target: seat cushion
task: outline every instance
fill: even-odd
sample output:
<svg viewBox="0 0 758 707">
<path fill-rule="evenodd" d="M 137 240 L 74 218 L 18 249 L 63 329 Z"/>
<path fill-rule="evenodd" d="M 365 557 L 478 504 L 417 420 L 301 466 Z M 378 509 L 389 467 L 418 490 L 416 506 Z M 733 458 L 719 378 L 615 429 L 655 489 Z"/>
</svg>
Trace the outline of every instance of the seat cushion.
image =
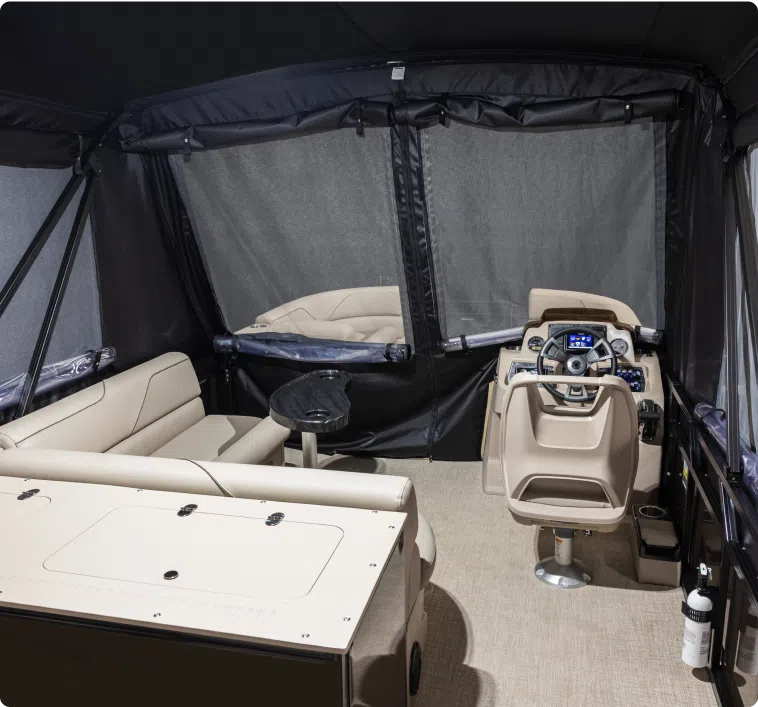
<svg viewBox="0 0 758 707">
<path fill-rule="evenodd" d="M 171 458 L 180 458 L 202 461 L 214 461 L 229 447 L 240 439 L 261 422 L 261 418 L 242 416 L 208 415 L 190 427 L 154 452 L 151 456 Z"/>
<path fill-rule="evenodd" d="M 421 563 L 421 570 L 420 583 L 423 590 L 433 573 L 436 561 L 436 540 L 432 528 L 424 516 L 418 513 L 418 527 L 416 539 L 416 543 L 418 547 Z"/>
</svg>

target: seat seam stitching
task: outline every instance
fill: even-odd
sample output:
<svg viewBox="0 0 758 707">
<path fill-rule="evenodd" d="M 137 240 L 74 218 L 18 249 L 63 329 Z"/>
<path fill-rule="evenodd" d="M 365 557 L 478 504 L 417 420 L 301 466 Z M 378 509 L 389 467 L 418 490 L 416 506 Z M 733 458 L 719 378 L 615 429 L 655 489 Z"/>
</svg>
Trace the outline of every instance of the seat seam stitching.
<svg viewBox="0 0 758 707">
<path fill-rule="evenodd" d="M 136 426 L 138 422 L 145 404 L 149 389 L 150 386 L 154 377 L 184 363 L 188 363 L 191 367 L 191 361 L 187 358 L 180 361 L 150 375 L 145 390 L 144 396 L 137 415 L 134 421 L 131 432 L 126 436 L 129 437 L 135 433 Z M 188 402 L 199 396 L 195 395 L 194 397 L 187 401 Z"/>
<path fill-rule="evenodd" d="M 327 321 L 332 321 L 331 318 L 334 314 L 339 308 L 352 294 L 353 293 L 349 293 L 344 296 L 344 297 L 333 309 L 330 313 L 327 318 Z"/>
</svg>

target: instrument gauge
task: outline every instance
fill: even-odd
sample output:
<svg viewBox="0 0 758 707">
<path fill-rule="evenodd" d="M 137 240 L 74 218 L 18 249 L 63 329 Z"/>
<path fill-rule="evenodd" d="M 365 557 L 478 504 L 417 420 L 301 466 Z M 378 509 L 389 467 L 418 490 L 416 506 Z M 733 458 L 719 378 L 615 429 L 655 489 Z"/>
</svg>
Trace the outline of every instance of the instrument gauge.
<svg viewBox="0 0 758 707">
<path fill-rule="evenodd" d="M 622 356 L 626 354 L 628 350 L 628 343 L 624 339 L 618 338 L 612 341 L 611 344 L 613 350 L 617 355 Z"/>
<path fill-rule="evenodd" d="M 540 352 L 545 343 L 544 339 L 538 336 L 534 336 L 529 339 L 527 343 L 528 349 L 533 352 L 538 353 Z"/>
</svg>

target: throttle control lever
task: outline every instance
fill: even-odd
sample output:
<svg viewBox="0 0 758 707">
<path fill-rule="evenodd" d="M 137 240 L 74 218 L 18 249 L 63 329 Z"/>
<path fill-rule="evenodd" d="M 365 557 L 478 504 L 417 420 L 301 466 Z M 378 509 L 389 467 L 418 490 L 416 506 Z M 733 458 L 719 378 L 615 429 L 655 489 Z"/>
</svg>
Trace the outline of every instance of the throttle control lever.
<svg viewBox="0 0 758 707">
<path fill-rule="evenodd" d="M 641 436 L 643 441 L 652 441 L 656 436 L 659 423 L 661 419 L 660 413 L 654 401 L 646 399 L 639 402 L 638 407 L 638 420 L 639 424 L 642 428 L 642 432 Z"/>
</svg>

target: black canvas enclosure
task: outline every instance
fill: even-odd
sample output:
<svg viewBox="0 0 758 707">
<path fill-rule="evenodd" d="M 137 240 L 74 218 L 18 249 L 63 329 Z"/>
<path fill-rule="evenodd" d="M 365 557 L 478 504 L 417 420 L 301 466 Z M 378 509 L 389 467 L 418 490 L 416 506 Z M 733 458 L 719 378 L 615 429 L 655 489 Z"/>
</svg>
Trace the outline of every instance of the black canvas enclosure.
<svg viewBox="0 0 758 707">
<path fill-rule="evenodd" d="M 270 5 L 155 5 L 143 15 L 133 5 L 4 6 L 0 14 L 0 175 L 7 204 L 1 215 L 7 278 L 72 171 L 94 181 L 89 219 L 44 364 L 110 345 L 118 352 L 112 370 L 122 370 L 170 349 L 187 352 L 207 377 L 211 404 L 220 412 L 264 415 L 272 391 L 306 371 L 333 365 L 352 372 L 353 424 L 323 439 L 323 451 L 453 459 L 479 458 L 486 399 L 498 356 L 498 342 L 476 349 L 476 337 L 524 326 L 531 287 L 592 292 L 625 301 L 638 313 L 643 327 L 662 333 L 661 356 L 694 400 L 716 402 L 724 339 L 723 260 L 725 160 L 755 140 L 752 42 L 758 20 L 747 5 L 660 6 L 503 6 L 408 5 L 400 16 L 377 6 L 298 5 L 292 13 Z M 36 311 L 22 289 L 0 324 L 25 335 L 5 337 L 4 378 L 22 374 L 28 368 L 47 293 L 40 289 Z M 64 243 L 78 199 L 74 199 L 32 269 L 52 282 L 57 266 L 52 246 Z M 226 49 L 197 60 L 191 49 L 208 42 L 222 33 Z M 54 42 L 49 52 L 32 51 L 42 41 Z M 160 38 L 174 36 L 170 53 Z"/>
</svg>

